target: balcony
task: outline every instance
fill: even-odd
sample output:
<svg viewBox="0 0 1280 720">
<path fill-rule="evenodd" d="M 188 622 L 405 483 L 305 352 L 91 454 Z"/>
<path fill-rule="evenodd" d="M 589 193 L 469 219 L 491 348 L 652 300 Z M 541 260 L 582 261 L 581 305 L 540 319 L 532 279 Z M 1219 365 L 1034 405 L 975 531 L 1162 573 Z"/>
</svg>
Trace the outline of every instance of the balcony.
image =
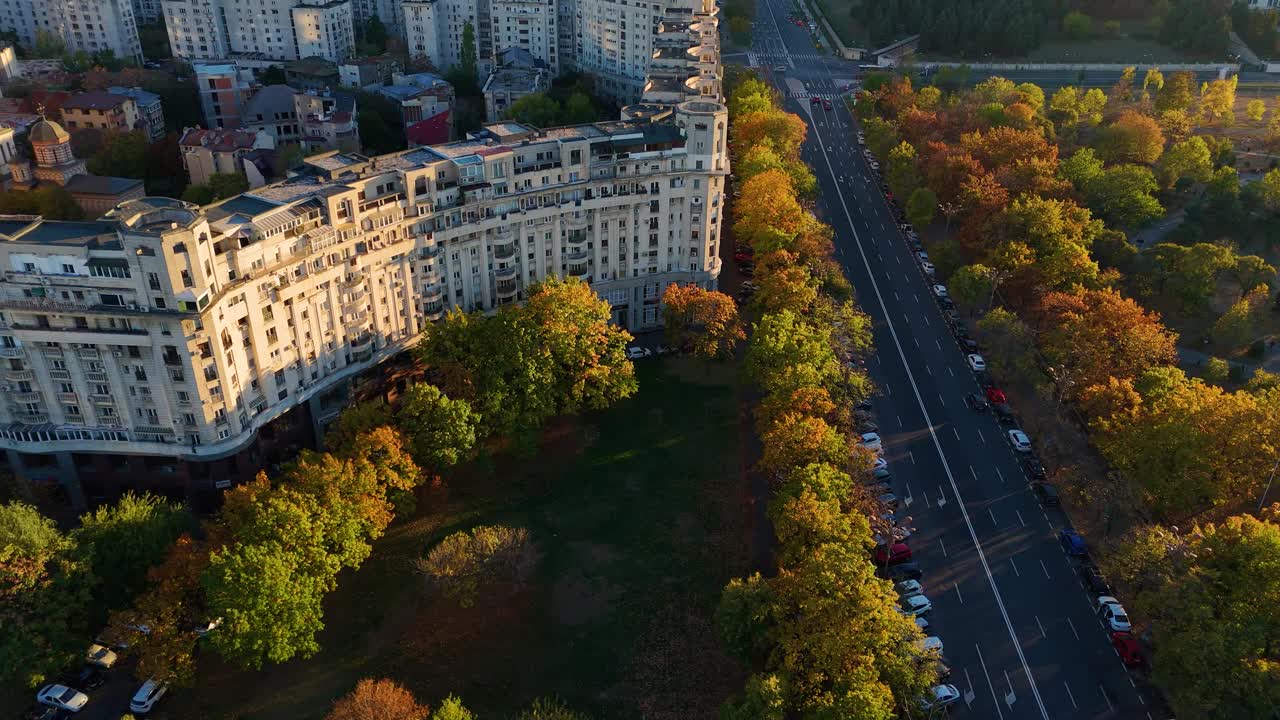
<svg viewBox="0 0 1280 720">
<path fill-rule="evenodd" d="M 499 299 L 509 299 L 514 297 L 517 293 L 519 289 L 519 284 L 517 280 L 512 279 L 510 280 L 500 281 L 496 283 L 496 293 Z"/>
<path fill-rule="evenodd" d="M 108 416 L 106 417 L 101 417 L 97 418 L 97 424 L 102 427 L 122 427 L 122 422 L 120 418 L 116 416 Z"/>
<path fill-rule="evenodd" d="M 38 403 L 43 401 L 43 396 L 38 392 L 19 392 L 12 395 L 12 400 L 19 403 Z"/>
<path fill-rule="evenodd" d="M 365 280 L 365 276 L 363 272 L 356 272 L 348 275 L 339 282 L 339 287 L 344 289 L 356 287 L 362 285 Z"/>
<path fill-rule="evenodd" d="M 438 285 L 431 285 L 423 288 L 423 303 L 429 303 L 436 302 L 441 300 L 443 295 L 443 288 Z"/>
<path fill-rule="evenodd" d="M 56 393 L 57 402 L 69 404 L 77 404 L 79 400 L 77 395 L 73 392 L 69 393 Z"/>
<path fill-rule="evenodd" d="M 571 263 L 583 263 L 591 257 L 591 252 L 584 247 L 583 248 L 574 250 L 566 254 L 566 260 Z"/>
<path fill-rule="evenodd" d="M 25 356 L 25 350 L 21 347 L 0 347 L 0 358 L 21 358 Z"/>
<path fill-rule="evenodd" d="M 514 241 L 510 241 L 500 244 L 494 243 L 494 255 L 496 260 L 507 260 L 515 256 L 517 251 Z"/>
<path fill-rule="evenodd" d="M 15 421 L 21 424 L 33 425 L 48 424 L 48 415 L 40 412 L 33 413 L 29 412 L 20 412 L 15 415 Z"/>
<path fill-rule="evenodd" d="M 354 363 L 368 362 L 372 357 L 374 351 L 371 345 L 359 350 L 353 350 L 350 354 L 350 361 Z"/>
<path fill-rule="evenodd" d="M 570 264 L 568 267 L 568 271 L 570 275 L 586 281 L 591 280 L 591 271 L 589 266 L 584 263 L 579 264 Z"/>
<path fill-rule="evenodd" d="M 373 333 L 364 333 L 351 339 L 349 343 L 350 347 L 354 350 L 359 349 L 363 349 L 363 347 L 369 345 L 373 339 Z"/>
<path fill-rule="evenodd" d="M 13 381 L 30 381 L 34 379 L 34 373 L 29 370 L 6 370 L 5 375 L 6 379 Z M 69 373 L 65 373 L 68 377 L 64 379 L 69 379 Z M 50 373 L 52 378 L 53 372 Z"/>
<path fill-rule="evenodd" d="M 519 273 L 518 267 L 514 266 L 508 267 L 501 267 L 494 271 L 495 279 L 500 280 L 513 279 L 517 277 Z"/>
<path fill-rule="evenodd" d="M 344 308 L 357 306 L 361 305 L 367 296 L 367 292 L 362 285 L 358 287 L 347 289 L 342 293 L 341 303 Z"/>
<path fill-rule="evenodd" d="M 588 223 L 588 216 L 586 212 L 582 211 L 571 213 L 567 213 L 562 216 L 563 221 L 566 227 L 571 229 L 578 228 L 585 228 Z"/>
<path fill-rule="evenodd" d="M 108 382 L 108 377 L 106 373 L 96 372 L 86 372 L 86 378 L 89 382 L 98 383 L 104 383 Z"/>
<path fill-rule="evenodd" d="M 438 320 L 444 315 L 444 308 L 443 303 L 439 302 L 424 305 L 423 318 L 429 322 L 433 322 Z"/>
<path fill-rule="evenodd" d="M 391 204 L 395 204 L 404 199 L 403 194 L 399 192 L 363 201 L 358 204 L 359 212 L 363 213 L 372 210 Z"/>
<path fill-rule="evenodd" d="M 89 398 L 91 403 L 98 405 L 113 405 L 114 403 L 113 397 L 109 394 L 90 394 Z"/>
<path fill-rule="evenodd" d="M 93 360 L 97 360 L 101 358 L 101 354 L 97 349 L 83 348 L 77 348 L 76 351 L 77 356 L 82 359 Z"/>
</svg>

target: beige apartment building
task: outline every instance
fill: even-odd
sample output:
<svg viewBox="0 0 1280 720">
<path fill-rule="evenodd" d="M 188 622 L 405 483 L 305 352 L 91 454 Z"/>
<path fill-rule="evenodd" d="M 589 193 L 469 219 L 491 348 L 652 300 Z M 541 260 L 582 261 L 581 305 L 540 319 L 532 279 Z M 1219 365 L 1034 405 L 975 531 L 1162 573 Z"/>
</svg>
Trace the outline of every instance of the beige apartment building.
<svg viewBox="0 0 1280 720">
<path fill-rule="evenodd" d="M 664 108 L 645 106 L 620 121 L 541 130 L 513 123 L 492 123 L 466 140 L 375 157 L 333 152 L 308 158 L 303 173 L 204 208 L 164 197 L 126 201 L 97 222 L 60 222 L 13 216 L 0 218 L 0 384 L 0 447 L 19 478 L 64 483 L 74 498 L 110 496 L 128 486 L 210 494 L 263 468 L 283 433 L 267 426 L 289 413 L 294 425 L 317 430 L 344 408 L 351 379 L 409 346 L 450 307 L 486 312 L 524 299 L 529 285 L 553 276 L 581 277 L 611 304 L 615 323 L 637 330 L 660 325 L 659 295 L 670 282 L 715 286 L 720 270 L 719 241 L 728 163 L 726 107 L 716 101 L 692 100 Z"/>
</svg>

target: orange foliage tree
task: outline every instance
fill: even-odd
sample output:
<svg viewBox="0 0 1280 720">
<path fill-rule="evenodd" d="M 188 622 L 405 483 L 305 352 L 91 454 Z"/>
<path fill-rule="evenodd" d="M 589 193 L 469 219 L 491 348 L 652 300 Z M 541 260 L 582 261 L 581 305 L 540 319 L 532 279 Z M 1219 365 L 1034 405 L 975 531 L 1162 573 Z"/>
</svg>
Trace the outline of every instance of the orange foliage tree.
<svg viewBox="0 0 1280 720">
<path fill-rule="evenodd" d="M 726 294 L 716 291 L 709 291 L 692 284 L 684 285 L 672 284 L 667 286 L 662 299 L 664 307 L 664 322 L 667 342 L 678 347 L 688 347 L 697 355 L 709 359 L 728 357 L 738 342 L 746 338 L 734 300 Z"/>
</svg>

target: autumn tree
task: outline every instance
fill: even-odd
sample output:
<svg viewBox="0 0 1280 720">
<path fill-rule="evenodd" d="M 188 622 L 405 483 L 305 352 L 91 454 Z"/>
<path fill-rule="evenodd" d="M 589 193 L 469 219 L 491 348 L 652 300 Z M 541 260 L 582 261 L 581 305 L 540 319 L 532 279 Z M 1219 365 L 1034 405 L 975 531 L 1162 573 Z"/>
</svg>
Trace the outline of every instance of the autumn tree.
<svg viewBox="0 0 1280 720">
<path fill-rule="evenodd" d="M 971 309 L 978 308 L 988 304 L 992 293 L 994 270 L 982 264 L 969 264 L 961 267 L 951 275 L 948 286 L 951 297 L 962 306 Z"/>
<path fill-rule="evenodd" d="M 801 118 L 794 114 L 772 109 L 770 110 L 746 113 L 738 117 L 733 126 L 733 141 L 738 147 L 749 148 L 767 140 L 782 157 L 789 158 L 797 156 L 801 145 L 807 134 L 807 126 Z"/>
<path fill-rule="evenodd" d="M 393 420 L 393 409 L 380 397 L 350 405 L 344 409 L 328 428 L 325 438 L 325 446 L 332 451 L 342 453 L 354 443 L 358 435 L 378 427 L 391 424 Z"/>
<path fill-rule="evenodd" d="M 1234 109 L 1238 82 L 1238 75 L 1234 75 L 1225 79 L 1215 79 L 1201 84 L 1199 110 L 1201 118 L 1210 122 L 1219 122 L 1226 125 L 1232 124 L 1235 119 Z"/>
<path fill-rule="evenodd" d="M 425 705 L 419 704 L 411 692 L 396 682 L 386 679 L 377 679 L 366 678 L 359 681 L 352 692 L 336 701 L 325 720 L 382 720 L 388 718 L 394 718 L 408 720 L 426 720 L 429 715 L 429 708 Z"/>
<path fill-rule="evenodd" d="M 788 309 L 798 313 L 807 312 L 818 299 L 819 283 L 806 265 L 799 264 L 797 255 L 783 250 L 778 250 L 758 257 L 754 278 L 758 288 L 751 302 L 766 313 Z"/>
<path fill-rule="evenodd" d="M 784 310 L 778 313 L 766 314 L 756 323 L 747 355 L 747 372 L 750 378 L 767 393 L 789 392 L 803 386 L 824 387 L 835 398 L 843 397 L 842 391 L 844 382 L 841 366 L 832 348 L 830 330 L 819 327 L 793 312 Z"/>
<path fill-rule="evenodd" d="M 1111 124 L 1099 132 L 1095 145 L 1101 158 L 1108 162 L 1140 163 L 1149 165 L 1155 163 L 1162 155 L 1165 138 L 1159 125 L 1152 117 L 1133 111 L 1125 111 Z"/>
<path fill-rule="evenodd" d="M 423 558 L 415 563 L 418 571 L 429 578 L 446 596 L 458 600 L 462 607 L 471 607 L 476 601 L 481 585 L 496 581 L 522 581 L 533 569 L 538 557 L 526 529 L 501 526 L 479 526 L 467 531 L 456 532 L 444 538 Z"/>
<path fill-rule="evenodd" d="M 762 172 L 741 184 L 741 196 L 736 207 L 736 218 L 733 228 L 735 237 L 746 242 L 757 252 L 762 253 L 777 249 L 786 249 L 805 222 L 805 213 L 799 204 L 788 175 L 781 170 L 774 169 Z"/>
<path fill-rule="evenodd" d="M 1201 137 L 1193 137 L 1174 144 L 1163 154 L 1158 167 L 1158 173 L 1162 184 L 1166 189 L 1173 188 L 1180 179 L 1187 178 L 1199 183 L 1207 183 L 1212 177 L 1214 171 L 1212 159 L 1208 146 Z"/>
<path fill-rule="evenodd" d="M 1089 211 L 1068 200 L 1055 200 L 1033 197 L 1024 197 L 1016 200 L 989 222 L 990 231 L 996 241 L 996 247 L 987 263 L 1012 274 L 1011 282 L 1023 287 L 1064 288 L 1077 285 L 1087 287 L 1095 284 L 1099 269 L 1087 250 L 1103 228 L 1102 222 L 1092 217 Z"/>
<path fill-rule="evenodd" d="M 1156 96 L 1154 103 L 1156 112 L 1177 111 L 1175 112 L 1189 112 L 1196 100 L 1197 82 L 1194 73 L 1189 71 L 1179 71 L 1168 76 Z"/>
<path fill-rule="evenodd" d="M 885 169 L 884 176 L 892 192 L 898 197 L 907 198 L 919 185 L 920 179 L 916 164 L 916 149 L 905 141 L 892 148 L 885 161 Z"/>
<path fill-rule="evenodd" d="M 992 370 L 1000 376 L 1016 381 L 1035 385 L 1043 379 L 1037 362 L 1034 338 L 1030 328 L 1018 317 L 1002 307 L 993 307 L 977 324 L 977 335 L 989 350 L 985 356 Z"/>
<path fill-rule="evenodd" d="M 797 159 L 786 159 L 779 155 L 774 149 L 771 141 L 766 140 L 749 148 L 735 161 L 734 168 L 739 180 L 743 182 L 766 170 L 780 170 L 787 173 L 796 192 L 803 197 L 811 197 L 816 193 L 817 181 L 809 167 Z"/>
<path fill-rule="evenodd" d="M 1048 114 L 1067 130 L 1073 131 L 1080 126 L 1096 126 L 1102 121 L 1102 114 L 1107 102 L 1107 97 L 1101 90 L 1096 88 L 1085 91 L 1073 86 L 1064 86 L 1055 92 L 1050 99 L 1048 107 Z"/>
<path fill-rule="evenodd" d="M 682 285 L 672 282 L 665 290 L 662 297 L 664 327 L 668 344 L 678 347 L 691 349 L 696 355 L 709 359 L 719 359 L 731 356 L 735 345 L 746 338 L 739 318 L 736 304 L 732 298 L 722 292 L 706 290 L 693 284 Z"/>
<path fill-rule="evenodd" d="M 1260 99 L 1252 99 L 1246 105 L 1246 116 L 1253 122 L 1261 122 L 1266 112 L 1266 102 Z"/>
<path fill-rule="evenodd" d="M 791 469 L 817 463 L 823 463 L 839 467 L 847 466 L 850 454 L 847 443 L 839 431 L 821 418 L 803 416 L 793 413 L 782 414 L 761 436 L 762 456 L 759 465 L 761 469 L 772 477 L 782 477 Z"/>
<path fill-rule="evenodd" d="M 1237 348 L 1256 338 L 1258 324 L 1267 314 L 1270 303 L 1270 288 L 1265 285 L 1258 285 L 1230 307 L 1214 324 L 1212 334 L 1215 341 L 1223 348 Z"/>
<path fill-rule="evenodd" d="M 1008 127 L 997 127 L 984 132 L 980 130 L 962 135 L 960 144 L 963 149 L 979 161 L 986 169 L 994 171 L 1018 161 L 1034 158 L 1047 161 L 1056 161 L 1058 154 L 1056 145 L 1051 144 L 1041 133 L 1029 130 L 1020 130 Z"/>
</svg>

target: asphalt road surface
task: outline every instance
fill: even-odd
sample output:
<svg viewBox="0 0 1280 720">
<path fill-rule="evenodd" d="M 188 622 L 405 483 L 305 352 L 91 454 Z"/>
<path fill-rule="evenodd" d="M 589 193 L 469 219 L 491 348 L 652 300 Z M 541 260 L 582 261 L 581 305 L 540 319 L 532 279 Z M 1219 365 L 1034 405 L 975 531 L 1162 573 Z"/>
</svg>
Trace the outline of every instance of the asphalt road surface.
<svg viewBox="0 0 1280 720">
<path fill-rule="evenodd" d="M 845 84 L 854 81 L 853 65 L 817 55 L 807 30 L 788 21 L 792 6 L 782 0 L 760 0 L 752 53 L 766 78 L 783 92 L 786 109 L 807 120 L 809 133 L 801 154 L 817 175 L 820 193 L 814 210 L 835 229 L 836 252 L 854 286 L 861 306 L 874 320 L 875 353 L 867 364 L 880 393 L 872 402 L 897 492 L 916 531 L 908 541 L 924 573 L 922 583 L 934 606 L 927 633 L 941 638 L 952 672 L 950 680 L 965 698 L 950 709 L 952 717 L 988 720 L 1020 720 L 1141 718 L 1165 720 L 1154 693 L 1122 665 L 1076 571 L 1076 562 L 1061 550 L 1056 533 L 1068 523 L 1059 511 L 1043 508 L 1029 489 L 1018 458 L 993 415 L 969 411 L 963 397 L 981 389 L 931 292 L 932 283 L 919 268 L 856 141 L 855 121 L 840 98 Z M 811 96 L 833 98 L 831 111 L 809 101 Z"/>
</svg>

